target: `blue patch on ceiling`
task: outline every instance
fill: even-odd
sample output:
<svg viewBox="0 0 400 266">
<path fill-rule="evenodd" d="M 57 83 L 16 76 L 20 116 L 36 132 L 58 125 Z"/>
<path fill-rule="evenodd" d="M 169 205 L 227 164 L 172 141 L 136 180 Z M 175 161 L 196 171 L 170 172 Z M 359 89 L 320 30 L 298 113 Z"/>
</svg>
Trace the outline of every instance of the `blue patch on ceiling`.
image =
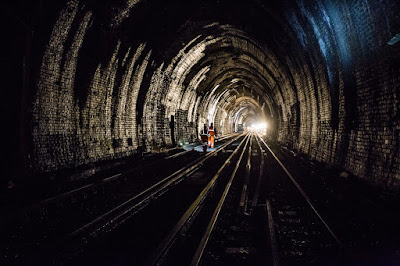
<svg viewBox="0 0 400 266">
<path fill-rule="evenodd" d="M 396 34 L 387 44 L 389 45 L 393 45 L 400 41 L 400 33 Z"/>
</svg>

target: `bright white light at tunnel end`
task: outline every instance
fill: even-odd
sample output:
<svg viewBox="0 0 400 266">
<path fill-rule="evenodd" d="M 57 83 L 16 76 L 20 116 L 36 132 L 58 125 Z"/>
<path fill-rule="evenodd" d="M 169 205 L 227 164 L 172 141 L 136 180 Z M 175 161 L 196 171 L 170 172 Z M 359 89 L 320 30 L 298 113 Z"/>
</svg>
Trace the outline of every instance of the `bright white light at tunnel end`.
<svg viewBox="0 0 400 266">
<path fill-rule="evenodd" d="M 267 129 L 268 125 L 266 122 L 263 122 L 259 123 L 253 124 L 249 127 L 256 130 L 260 130 Z"/>
<path fill-rule="evenodd" d="M 260 133 L 263 135 L 267 134 L 266 133 L 266 130 L 268 126 L 267 122 L 258 122 L 260 123 L 255 123 L 250 125 L 249 127 L 249 131 Z"/>
</svg>

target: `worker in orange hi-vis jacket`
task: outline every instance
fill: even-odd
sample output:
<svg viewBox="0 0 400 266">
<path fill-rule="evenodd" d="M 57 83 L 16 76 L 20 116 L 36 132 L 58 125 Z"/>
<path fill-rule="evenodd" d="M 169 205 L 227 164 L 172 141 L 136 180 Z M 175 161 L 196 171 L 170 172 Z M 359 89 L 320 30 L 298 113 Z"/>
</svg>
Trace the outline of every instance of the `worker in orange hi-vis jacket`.
<svg viewBox="0 0 400 266">
<path fill-rule="evenodd" d="M 212 148 L 214 148 L 214 139 L 216 134 L 215 130 L 213 126 L 213 124 L 212 122 L 208 130 L 208 145 Z"/>
<path fill-rule="evenodd" d="M 206 152 L 207 151 L 208 137 L 208 132 L 206 124 L 205 123 L 203 128 L 200 132 L 201 141 L 203 149 L 203 152 Z"/>
</svg>

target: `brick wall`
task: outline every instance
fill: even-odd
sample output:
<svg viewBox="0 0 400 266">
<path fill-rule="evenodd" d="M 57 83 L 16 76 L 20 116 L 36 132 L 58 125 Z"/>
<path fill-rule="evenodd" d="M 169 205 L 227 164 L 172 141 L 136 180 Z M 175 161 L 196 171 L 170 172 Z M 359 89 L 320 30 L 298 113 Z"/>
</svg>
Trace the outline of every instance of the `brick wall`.
<svg viewBox="0 0 400 266">
<path fill-rule="evenodd" d="M 400 70 L 399 66 L 400 52 L 399 45 L 391 46 L 386 43 L 398 32 L 399 19 L 393 10 L 399 10 L 399 4 L 392 1 L 367 1 L 329 2 L 298 1 L 296 9 L 288 16 L 292 27 L 298 36 L 300 47 L 295 48 L 306 56 L 296 59 L 304 62 L 291 67 L 300 104 L 301 116 L 300 139 L 298 145 L 301 151 L 320 161 L 331 163 L 343 168 L 360 177 L 388 188 L 396 188 L 400 187 L 399 156 L 399 82 Z M 290 133 L 282 132 L 281 141 L 291 144 L 292 140 Z"/>
<path fill-rule="evenodd" d="M 105 45 L 105 54 L 98 54 L 93 68 L 89 68 L 85 65 L 81 66 L 78 61 L 81 55 L 81 48 L 94 37 L 90 27 L 96 27 L 93 18 L 93 13 L 78 1 L 70 1 L 60 12 L 59 18 L 55 23 L 43 55 L 38 80 L 36 84 L 32 109 L 32 133 L 31 170 L 39 172 L 45 172 L 87 164 L 93 162 L 123 157 L 135 153 L 139 144 L 136 120 L 136 103 L 142 80 L 152 52 L 145 49 L 145 45 L 129 46 L 124 44 L 116 38 L 111 38 Z"/>
<path fill-rule="evenodd" d="M 52 15 L 40 18 L 44 21 L 32 40 L 39 49 L 35 50 L 40 61 L 33 65 L 30 118 L 24 121 L 31 144 L 27 152 L 26 170 L 42 173 L 131 155 L 140 151 L 153 152 L 176 143 L 186 143 L 196 140 L 203 124 L 213 122 L 219 133 L 230 133 L 238 121 L 252 121 L 260 117 L 268 119 L 278 140 L 318 160 L 342 167 L 365 179 L 390 187 L 399 186 L 400 163 L 399 156 L 399 90 L 400 44 L 391 46 L 386 43 L 398 32 L 400 24 L 398 17 L 399 3 L 387 0 L 319 1 L 314 0 L 278 1 L 284 8 L 276 10 L 276 17 L 266 16 L 261 6 L 252 7 L 245 1 L 226 6 L 232 13 L 253 8 L 254 16 L 243 21 L 234 16 L 219 18 L 225 14 L 212 14 L 213 9 L 190 8 L 201 4 L 195 1 L 187 2 L 186 11 L 170 6 L 166 13 L 159 2 L 148 1 L 148 5 L 140 5 L 141 1 L 121 1 L 101 6 L 92 1 L 71 0 L 49 6 Z M 156 23 L 158 16 L 165 18 L 162 24 Z"/>
</svg>

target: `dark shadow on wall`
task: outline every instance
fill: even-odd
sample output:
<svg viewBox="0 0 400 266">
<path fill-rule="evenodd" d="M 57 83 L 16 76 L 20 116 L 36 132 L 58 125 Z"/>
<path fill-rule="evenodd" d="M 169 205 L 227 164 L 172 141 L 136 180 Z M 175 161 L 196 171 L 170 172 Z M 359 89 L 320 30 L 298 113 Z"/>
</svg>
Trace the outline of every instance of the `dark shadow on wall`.
<svg viewBox="0 0 400 266">
<path fill-rule="evenodd" d="M 174 115 L 171 115 L 170 125 L 169 123 L 171 134 L 171 138 L 172 146 L 174 147 L 176 146 L 175 135 L 175 124 Z"/>
<path fill-rule="evenodd" d="M 338 156 L 337 163 L 340 166 L 344 166 L 347 160 L 347 155 L 350 142 L 350 137 L 351 131 L 357 129 L 358 125 L 358 120 L 357 97 L 356 79 L 353 66 L 348 65 L 343 67 L 343 77 L 344 87 L 343 85 L 344 103 L 345 115 L 343 123 L 343 128 L 339 135 L 340 137 L 336 152 L 335 151 L 337 158 Z"/>
<path fill-rule="evenodd" d="M 297 102 L 290 107 L 291 112 L 291 116 L 289 119 L 288 124 L 288 138 L 289 136 L 288 142 L 291 147 L 292 148 L 297 150 L 298 149 L 297 145 L 299 144 L 300 124 L 300 104 L 301 103 Z"/>
</svg>

